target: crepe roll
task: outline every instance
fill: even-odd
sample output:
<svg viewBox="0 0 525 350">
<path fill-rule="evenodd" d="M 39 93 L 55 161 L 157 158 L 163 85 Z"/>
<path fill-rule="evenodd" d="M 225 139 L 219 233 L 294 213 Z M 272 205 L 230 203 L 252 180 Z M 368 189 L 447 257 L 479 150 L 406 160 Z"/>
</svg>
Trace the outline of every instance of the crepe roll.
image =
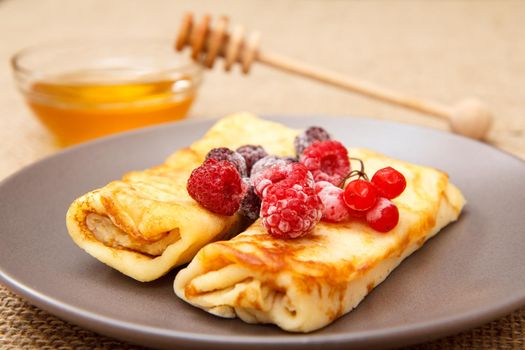
<svg viewBox="0 0 525 350">
<path fill-rule="evenodd" d="M 186 189 L 186 183 L 192 171 L 201 164 L 209 150 L 215 147 L 228 147 L 234 149 L 245 144 L 262 145 L 269 153 L 286 156 L 292 153 L 292 145 L 296 132 L 279 124 L 262 120 L 248 113 L 239 113 L 222 119 L 213 126 L 202 139 L 170 156 L 165 163 L 154 168 L 127 173 L 120 179 L 83 195 L 72 203 L 67 213 L 66 221 L 69 234 L 75 243 L 93 257 L 128 276 L 140 281 L 152 281 L 162 276 L 174 267 L 190 261 L 198 250 L 206 244 L 219 239 L 226 239 L 239 232 L 244 221 L 238 215 L 226 216 L 215 214 L 203 208 L 190 197 Z"/>
<path fill-rule="evenodd" d="M 269 323 L 291 332 L 310 332 L 326 326 L 338 318 L 354 309 L 369 292 L 386 278 L 395 267 L 448 224 L 458 219 L 465 202 L 463 195 L 449 180 L 447 174 L 432 168 L 414 165 L 387 157 L 367 150 L 349 148 L 349 155 L 363 160 L 367 173 L 371 174 L 383 167 L 392 166 L 403 174 L 408 184 L 402 195 L 392 201 L 399 207 L 399 223 L 392 231 L 385 233 L 376 232 L 365 223 L 355 219 L 341 223 L 320 222 L 310 234 L 302 238 L 285 240 L 272 237 L 258 221 L 231 240 L 211 243 L 202 248 L 188 266 L 180 271 L 175 278 L 174 287 L 176 295 L 189 303 L 214 315 L 230 318 L 237 317 L 249 323 Z"/>
</svg>

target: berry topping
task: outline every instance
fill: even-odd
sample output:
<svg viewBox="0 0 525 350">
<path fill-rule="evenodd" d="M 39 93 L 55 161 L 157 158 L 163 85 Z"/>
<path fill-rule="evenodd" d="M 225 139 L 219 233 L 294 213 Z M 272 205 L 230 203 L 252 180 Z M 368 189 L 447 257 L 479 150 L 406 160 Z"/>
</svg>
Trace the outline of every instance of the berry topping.
<svg viewBox="0 0 525 350">
<path fill-rule="evenodd" d="M 245 160 L 242 155 L 228 148 L 224 147 L 214 148 L 208 152 L 205 159 L 215 159 L 221 161 L 228 161 L 234 164 L 237 169 L 239 173 L 242 177 L 247 177 L 247 169 Z"/>
<path fill-rule="evenodd" d="M 313 144 L 314 142 L 330 140 L 332 138 L 325 129 L 316 126 L 312 126 L 307 129 L 302 133 L 297 136 L 294 140 L 294 147 L 297 155 L 300 156 L 304 150 Z"/>
<path fill-rule="evenodd" d="M 266 169 L 273 166 L 274 165 L 279 164 L 284 165 L 292 162 L 293 161 L 289 158 L 280 157 L 273 155 L 269 155 L 262 158 L 252 165 L 250 176 L 250 178 L 253 183 L 254 178 L 261 172 Z"/>
<path fill-rule="evenodd" d="M 240 214 L 252 220 L 256 220 L 259 216 L 261 204 L 260 198 L 255 194 L 253 185 L 249 187 L 244 196 L 240 204 L 240 208 L 239 210 Z"/>
<path fill-rule="evenodd" d="M 320 181 L 315 184 L 315 191 L 319 197 L 324 207 L 322 217 L 322 219 L 331 222 L 340 222 L 349 219 L 350 217 L 348 209 L 344 203 L 342 197 L 344 192 L 341 188 L 337 187 L 330 183 L 326 181 Z"/>
<path fill-rule="evenodd" d="M 367 212 L 366 216 L 366 220 L 369 226 L 375 230 L 381 232 L 387 232 L 391 230 L 398 224 L 399 218 L 399 212 L 397 206 L 392 202 L 385 198 L 381 197 L 377 199 L 376 204 Z"/>
<path fill-rule="evenodd" d="M 192 198 L 205 208 L 212 212 L 223 215 L 232 215 L 238 210 L 246 188 L 245 184 L 241 179 L 236 167 L 232 162 L 210 158 L 205 161 L 202 165 L 192 171 L 191 175 L 187 183 L 187 190 Z"/>
<path fill-rule="evenodd" d="M 391 167 L 387 167 L 379 170 L 375 173 L 371 180 L 371 182 L 375 185 L 377 190 L 380 195 L 388 199 L 393 199 L 400 195 L 404 190 L 406 186 L 406 181 L 404 176 L 398 171 Z"/>
<path fill-rule="evenodd" d="M 252 179 L 252 183 L 255 189 L 255 193 L 262 198 L 266 195 L 266 192 L 270 186 L 275 185 L 282 182 L 286 184 L 290 187 L 295 184 L 306 186 L 313 188 L 314 184 L 314 181 L 311 174 L 302 163 L 296 163 L 280 164 L 276 164 L 256 174 Z"/>
<path fill-rule="evenodd" d="M 302 162 L 313 175 L 315 181 L 327 181 L 337 186 L 338 186 L 350 171 L 350 163 L 348 157 L 348 153 L 345 147 L 340 142 L 332 140 L 316 142 L 304 150 L 303 154 L 300 157 L 300 162 Z"/>
<path fill-rule="evenodd" d="M 296 158 L 268 155 L 262 146 L 249 144 L 241 146 L 235 151 L 225 147 L 212 149 L 207 155 L 204 163 L 193 171 L 187 183 L 187 190 L 191 197 L 202 206 L 212 212 L 223 215 L 232 215 L 237 213 L 251 220 L 261 219 L 262 224 L 271 236 L 276 238 L 291 239 L 305 236 L 314 229 L 315 225 L 322 219 L 328 222 L 338 223 L 346 220 L 355 219 L 365 222 L 377 232 L 389 232 L 399 223 L 399 211 L 396 205 L 390 200 L 400 195 L 406 187 L 405 177 L 398 171 L 389 166 L 378 170 L 370 180 L 365 171 L 364 162 L 358 158 L 349 158 L 347 149 L 339 142 L 331 139 L 330 135 L 321 127 L 310 127 L 295 138 L 294 144 L 297 154 Z M 360 170 L 351 170 L 350 160 L 359 162 Z"/>
<path fill-rule="evenodd" d="M 245 145 L 237 148 L 236 152 L 240 154 L 244 158 L 246 163 L 247 172 L 248 176 L 251 172 L 252 166 L 259 160 L 267 156 L 268 155 L 262 146 L 256 145 Z"/>
<path fill-rule="evenodd" d="M 270 187 L 262 201 L 261 210 L 262 224 L 272 236 L 279 238 L 296 238 L 301 237 L 309 233 L 321 219 L 323 206 L 321 201 L 314 191 L 312 187 L 295 184 L 289 187 L 288 184 L 281 183 Z"/>
<path fill-rule="evenodd" d="M 365 211 L 371 208 L 376 203 L 377 197 L 377 193 L 375 188 L 373 184 L 368 181 L 360 179 L 356 179 L 349 182 L 344 191 L 343 199 L 346 205 L 351 209 L 357 211 Z"/>
</svg>

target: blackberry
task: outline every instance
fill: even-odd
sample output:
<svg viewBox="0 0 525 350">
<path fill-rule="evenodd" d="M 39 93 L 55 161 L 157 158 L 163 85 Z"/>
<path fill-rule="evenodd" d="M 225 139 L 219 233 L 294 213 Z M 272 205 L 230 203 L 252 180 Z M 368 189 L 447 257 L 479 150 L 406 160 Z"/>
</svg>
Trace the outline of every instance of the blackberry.
<svg viewBox="0 0 525 350">
<path fill-rule="evenodd" d="M 256 194 L 253 186 L 250 186 L 246 192 L 245 195 L 241 201 L 239 210 L 240 214 L 250 219 L 251 220 L 255 220 L 259 218 L 260 209 L 261 205 L 261 200 Z"/>
<path fill-rule="evenodd" d="M 242 155 L 228 148 L 224 147 L 219 148 L 214 148 L 210 150 L 206 156 L 206 160 L 210 159 L 215 159 L 221 161 L 228 161 L 232 163 L 238 170 L 241 177 L 247 177 L 247 171 L 246 162 Z"/>
<path fill-rule="evenodd" d="M 322 127 L 312 126 L 307 129 L 302 133 L 297 136 L 294 140 L 294 146 L 297 156 L 300 157 L 305 149 L 307 148 L 315 142 L 319 141 L 323 141 L 330 140 L 331 138 L 330 134 L 324 129 Z"/>
<path fill-rule="evenodd" d="M 240 154 L 245 159 L 248 176 L 251 172 L 252 166 L 259 160 L 267 156 L 268 155 L 262 146 L 258 145 L 244 145 L 236 149 L 236 152 Z"/>
</svg>

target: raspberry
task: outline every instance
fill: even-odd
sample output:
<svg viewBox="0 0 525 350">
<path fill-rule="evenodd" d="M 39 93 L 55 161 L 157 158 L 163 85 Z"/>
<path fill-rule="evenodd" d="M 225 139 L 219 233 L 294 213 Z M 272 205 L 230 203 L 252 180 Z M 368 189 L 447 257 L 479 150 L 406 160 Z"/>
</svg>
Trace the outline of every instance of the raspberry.
<svg viewBox="0 0 525 350">
<path fill-rule="evenodd" d="M 247 172 L 248 176 L 251 172 L 252 166 L 259 160 L 267 156 L 268 155 L 262 146 L 256 145 L 245 145 L 236 149 L 236 152 L 240 154 L 244 158 L 246 163 Z"/>
<path fill-rule="evenodd" d="M 330 140 L 332 138 L 325 129 L 316 126 L 312 126 L 307 129 L 302 133 L 295 137 L 294 142 L 294 147 L 297 155 L 300 156 L 306 148 L 312 145 L 314 142 Z"/>
<path fill-rule="evenodd" d="M 296 238 L 301 237 L 309 233 L 320 220 L 322 216 L 323 203 L 315 193 L 312 187 L 295 184 L 290 187 L 288 183 L 281 183 L 270 187 L 262 201 L 261 210 L 262 224 L 272 236 L 279 238 Z"/>
<path fill-rule="evenodd" d="M 337 187 L 330 183 L 326 181 L 320 181 L 315 184 L 315 191 L 319 197 L 324 206 L 323 213 L 323 219 L 330 222 L 339 222 L 347 220 L 351 217 L 343 201 L 342 197 L 344 192 L 341 188 Z"/>
<path fill-rule="evenodd" d="M 281 164 L 284 165 L 292 162 L 292 160 L 288 158 L 280 157 L 273 155 L 269 155 L 267 156 L 262 158 L 258 161 L 253 164 L 251 169 L 250 178 L 253 182 L 254 178 L 262 171 L 272 166 L 277 164 Z"/>
<path fill-rule="evenodd" d="M 220 161 L 229 161 L 234 164 L 242 178 L 247 176 L 247 169 L 245 159 L 238 153 L 228 148 L 224 147 L 219 148 L 214 148 L 208 152 L 205 159 L 216 159 Z"/>
<path fill-rule="evenodd" d="M 191 197 L 195 200 L 202 206 L 212 212 L 223 215 L 232 215 L 238 210 L 246 188 L 234 164 L 228 161 L 221 161 L 211 158 L 205 161 L 202 165 L 193 170 L 187 184 L 187 190 Z"/>
<path fill-rule="evenodd" d="M 247 191 L 245 195 L 241 201 L 239 210 L 240 214 L 252 220 L 256 220 L 259 216 L 261 204 L 261 200 L 255 193 L 253 186 L 249 186 Z"/>
<path fill-rule="evenodd" d="M 296 163 L 282 164 L 276 164 L 256 174 L 252 181 L 252 183 L 255 189 L 255 193 L 261 197 L 264 197 L 268 188 L 274 185 L 283 183 L 283 187 L 285 183 L 290 187 L 295 184 L 298 184 L 313 188 L 314 182 L 312 175 L 302 163 Z"/>
<path fill-rule="evenodd" d="M 316 142 L 304 150 L 299 160 L 312 172 L 315 181 L 327 181 L 337 186 L 338 186 L 341 182 L 350 171 L 350 163 L 348 157 L 348 153 L 345 147 L 340 142 L 332 140 Z"/>
</svg>

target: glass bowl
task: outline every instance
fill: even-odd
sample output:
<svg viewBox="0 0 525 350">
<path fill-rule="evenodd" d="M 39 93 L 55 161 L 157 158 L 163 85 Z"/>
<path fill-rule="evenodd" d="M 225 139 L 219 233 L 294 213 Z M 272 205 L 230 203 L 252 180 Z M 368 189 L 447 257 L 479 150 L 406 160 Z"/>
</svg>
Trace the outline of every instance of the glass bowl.
<svg viewBox="0 0 525 350">
<path fill-rule="evenodd" d="M 121 40 L 92 41 L 72 40 L 50 43 L 24 49 L 12 56 L 11 62 L 16 83 L 33 112 L 48 129 L 54 134 L 60 145 L 69 145 L 112 133 L 185 118 L 196 96 L 202 77 L 202 68 L 188 57 L 175 52 L 170 42 L 157 39 L 119 39 Z"/>
</svg>

